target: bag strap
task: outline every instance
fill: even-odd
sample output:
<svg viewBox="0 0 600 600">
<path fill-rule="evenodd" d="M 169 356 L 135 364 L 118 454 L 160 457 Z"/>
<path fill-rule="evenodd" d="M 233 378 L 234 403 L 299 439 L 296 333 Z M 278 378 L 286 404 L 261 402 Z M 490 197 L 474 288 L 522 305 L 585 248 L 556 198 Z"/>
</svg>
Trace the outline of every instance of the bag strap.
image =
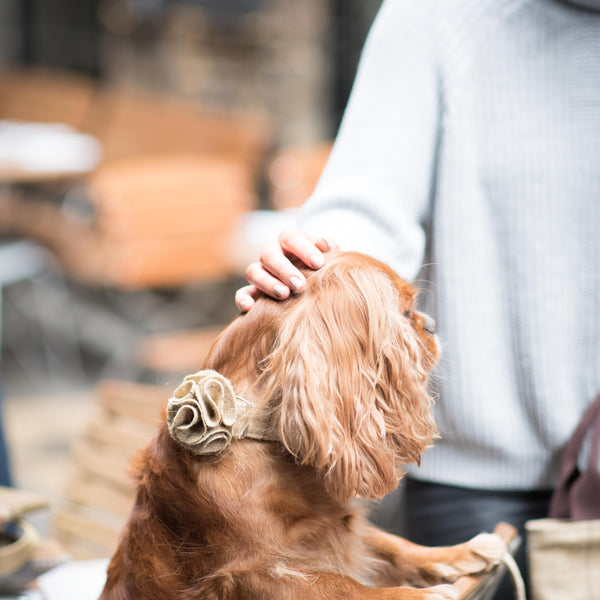
<svg viewBox="0 0 600 600">
<path fill-rule="evenodd" d="M 502 558 L 502 560 L 511 576 L 514 590 L 515 600 L 527 600 L 524 581 L 518 565 L 510 552 L 506 552 Z"/>
<path fill-rule="evenodd" d="M 598 452 L 600 444 L 600 410 L 596 414 L 596 419 L 591 438 L 589 462 L 588 463 L 588 469 L 581 474 L 573 484 L 569 493 L 570 516 L 572 520 L 581 520 L 600 519 L 600 472 L 598 468 Z"/>
<path fill-rule="evenodd" d="M 595 425 L 592 436 L 592 442 L 590 448 L 588 467 L 588 472 L 593 472 L 599 475 L 598 460 L 600 453 L 600 410 L 598 410 L 596 414 Z M 600 407 L 600 402 L 598 402 L 598 407 Z M 600 401 L 600 395 L 597 400 Z"/>
<path fill-rule="evenodd" d="M 571 472 L 572 468 L 576 466 L 579 453 L 586 433 L 590 427 L 597 419 L 597 414 L 600 410 L 600 394 L 586 411 L 575 431 L 563 451 L 561 462 L 561 475 L 568 474 Z"/>
<path fill-rule="evenodd" d="M 577 468 L 577 460 L 586 432 L 595 421 L 595 425 L 590 456 L 590 465 L 597 462 L 598 450 L 600 443 L 600 394 L 586 411 L 563 451 L 561 458 L 559 480 L 552 497 L 549 509 L 549 516 L 553 518 L 570 518 L 569 492 L 572 485 L 579 472 Z M 593 472 L 598 471 L 595 463 Z"/>
</svg>

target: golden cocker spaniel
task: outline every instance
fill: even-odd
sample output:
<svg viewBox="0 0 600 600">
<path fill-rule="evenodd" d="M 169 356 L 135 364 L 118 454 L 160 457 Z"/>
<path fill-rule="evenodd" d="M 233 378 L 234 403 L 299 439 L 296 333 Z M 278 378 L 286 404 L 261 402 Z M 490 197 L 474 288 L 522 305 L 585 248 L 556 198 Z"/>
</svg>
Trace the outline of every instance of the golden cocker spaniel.
<svg viewBox="0 0 600 600">
<path fill-rule="evenodd" d="M 222 333 L 213 346 L 202 371 L 185 379 L 167 405 L 166 418 L 154 440 L 137 461 L 138 489 L 136 502 L 110 566 L 102 600 L 334 600 L 431 600 L 456 598 L 457 591 L 448 583 L 463 574 L 487 570 L 499 560 L 505 549 L 498 537 L 484 533 L 458 546 L 433 548 L 419 546 L 375 528 L 366 518 L 366 499 L 380 497 L 396 488 L 406 463 L 418 461 L 437 433 L 431 415 L 428 373 L 436 361 L 438 349 L 430 320 L 414 308 L 415 289 L 377 260 L 355 253 L 329 253 L 325 266 L 315 272 L 306 270 L 306 291 L 281 302 L 262 296 L 248 313 L 239 315 Z"/>
</svg>

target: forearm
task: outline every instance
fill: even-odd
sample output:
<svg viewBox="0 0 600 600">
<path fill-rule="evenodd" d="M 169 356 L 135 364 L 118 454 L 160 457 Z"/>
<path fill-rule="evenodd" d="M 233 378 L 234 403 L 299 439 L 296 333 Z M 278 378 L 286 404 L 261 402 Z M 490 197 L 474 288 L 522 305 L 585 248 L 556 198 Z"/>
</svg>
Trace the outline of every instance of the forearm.
<svg viewBox="0 0 600 600">
<path fill-rule="evenodd" d="M 421 21 L 408 1 L 385 2 L 369 36 L 344 118 L 328 163 L 314 193 L 300 212 L 298 226 L 314 234 L 335 239 L 343 249 L 360 251 L 373 255 L 387 263 L 408 279 L 414 278 L 422 262 L 425 240 L 422 224 L 429 216 L 439 128 L 439 73 L 433 35 L 428 24 Z"/>
</svg>

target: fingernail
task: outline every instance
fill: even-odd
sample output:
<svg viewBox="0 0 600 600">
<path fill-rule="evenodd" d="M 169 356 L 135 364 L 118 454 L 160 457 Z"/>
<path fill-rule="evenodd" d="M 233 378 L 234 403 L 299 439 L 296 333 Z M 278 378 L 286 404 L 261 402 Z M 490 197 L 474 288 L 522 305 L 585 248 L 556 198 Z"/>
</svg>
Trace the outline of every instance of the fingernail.
<svg viewBox="0 0 600 600">
<path fill-rule="evenodd" d="M 328 240 L 324 238 L 322 238 L 319 240 L 324 249 L 324 251 L 330 251 L 332 247 Z"/>
<path fill-rule="evenodd" d="M 294 291 L 298 291 L 302 286 L 302 282 L 300 278 L 293 276 L 295 277 L 291 277 L 289 281 L 291 286 Z"/>
<path fill-rule="evenodd" d="M 322 255 L 318 254 L 312 254 L 310 258 L 311 266 L 315 269 L 322 267 L 324 263 L 324 259 Z"/>
<path fill-rule="evenodd" d="M 273 289 L 273 292 L 275 296 L 279 298 L 283 298 L 286 293 L 287 289 L 284 285 L 276 284 Z"/>
<path fill-rule="evenodd" d="M 247 300 L 243 300 L 241 301 L 240 302 L 240 309 L 244 312 L 245 312 L 249 311 L 253 303 L 253 302 Z"/>
</svg>

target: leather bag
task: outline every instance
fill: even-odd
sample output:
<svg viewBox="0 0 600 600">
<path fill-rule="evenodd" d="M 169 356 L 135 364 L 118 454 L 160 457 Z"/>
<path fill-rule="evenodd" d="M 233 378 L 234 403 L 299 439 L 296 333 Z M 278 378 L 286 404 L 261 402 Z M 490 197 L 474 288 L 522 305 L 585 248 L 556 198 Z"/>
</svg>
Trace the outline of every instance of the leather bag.
<svg viewBox="0 0 600 600">
<path fill-rule="evenodd" d="M 600 475 L 598 467 L 600 452 L 600 394 L 586 412 L 562 453 L 559 481 L 551 500 L 548 518 L 529 521 L 526 525 L 528 541 L 528 556 L 533 600 L 600 600 Z M 590 452 L 585 471 L 580 471 L 576 463 L 587 433 L 591 430 Z"/>
</svg>

